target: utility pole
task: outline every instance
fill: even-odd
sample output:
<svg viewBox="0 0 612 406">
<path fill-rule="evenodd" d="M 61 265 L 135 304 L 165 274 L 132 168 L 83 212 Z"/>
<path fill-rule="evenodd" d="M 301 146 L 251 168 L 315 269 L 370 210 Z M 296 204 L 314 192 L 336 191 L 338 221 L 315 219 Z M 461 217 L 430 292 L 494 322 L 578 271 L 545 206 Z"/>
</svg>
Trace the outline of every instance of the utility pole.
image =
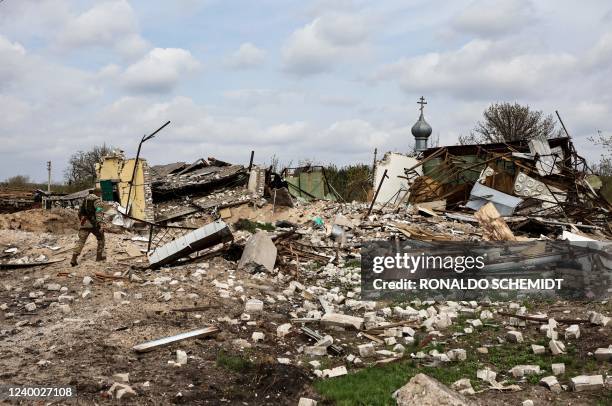
<svg viewBox="0 0 612 406">
<path fill-rule="evenodd" d="M 47 192 L 50 193 L 51 191 L 51 161 L 49 161 L 47 162 L 48 180 L 48 185 Z"/>
</svg>

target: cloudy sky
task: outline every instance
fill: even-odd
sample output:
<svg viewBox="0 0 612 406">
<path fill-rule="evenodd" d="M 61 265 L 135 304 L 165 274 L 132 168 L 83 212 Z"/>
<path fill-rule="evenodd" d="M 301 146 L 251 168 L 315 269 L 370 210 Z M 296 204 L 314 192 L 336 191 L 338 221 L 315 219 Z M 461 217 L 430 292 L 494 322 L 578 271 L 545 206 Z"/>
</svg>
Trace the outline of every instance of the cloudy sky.
<svg viewBox="0 0 612 406">
<path fill-rule="evenodd" d="M 388 0 L 383 1 L 197 0 L 154 1 L 150 0 L 3 0 L 0 5 L 0 179 L 23 173 L 39 181 L 46 178 L 45 161 L 52 160 L 54 180 L 61 180 L 66 161 L 72 152 L 106 142 L 134 156 L 139 138 L 169 120 L 173 123 L 143 147 L 143 155 L 154 164 L 212 156 L 238 163 L 246 163 L 253 148 L 258 163 L 268 163 L 274 154 L 286 163 L 308 159 L 323 163 L 371 162 L 373 150 L 408 151 L 413 143 L 410 128 L 418 116 L 416 100 L 423 94 L 428 101 L 425 114 L 441 144 L 455 144 L 459 134 L 468 134 L 491 101 L 516 101 L 551 114 L 558 108 L 581 154 L 592 160 L 599 158 L 599 150 L 586 139 L 600 130 L 606 135 L 612 133 L 612 5 L 608 0 L 579 2 L 567 0 L 456 0 L 452 1 Z"/>
</svg>

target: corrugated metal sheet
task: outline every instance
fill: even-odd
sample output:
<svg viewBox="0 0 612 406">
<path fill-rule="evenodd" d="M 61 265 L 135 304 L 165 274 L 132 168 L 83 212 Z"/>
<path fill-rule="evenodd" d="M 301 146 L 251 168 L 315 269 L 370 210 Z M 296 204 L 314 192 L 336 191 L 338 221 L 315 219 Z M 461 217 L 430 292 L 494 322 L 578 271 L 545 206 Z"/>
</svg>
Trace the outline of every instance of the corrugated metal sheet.
<svg viewBox="0 0 612 406">
<path fill-rule="evenodd" d="M 502 216 L 509 216 L 513 214 L 515 209 L 523 200 L 488 187 L 479 183 L 475 183 L 471 191 L 469 200 L 466 205 L 470 209 L 477 210 L 488 202 L 492 202 L 498 211 Z"/>
<path fill-rule="evenodd" d="M 169 264 L 194 252 L 225 242 L 233 240 L 233 236 L 226 223 L 221 220 L 208 224 L 170 242 L 156 249 L 153 253 L 149 255 L 149 264 L 154 268 Z"/>
</svg>

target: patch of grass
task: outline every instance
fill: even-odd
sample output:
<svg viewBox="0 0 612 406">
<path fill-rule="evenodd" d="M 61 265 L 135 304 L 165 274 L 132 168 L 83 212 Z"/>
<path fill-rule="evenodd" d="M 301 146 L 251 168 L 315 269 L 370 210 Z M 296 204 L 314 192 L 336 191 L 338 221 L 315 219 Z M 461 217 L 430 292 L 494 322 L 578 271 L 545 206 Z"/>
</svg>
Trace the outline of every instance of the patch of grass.
<svg viewBox="0 0 612 406">
<path fill-rule="evenodd" d="M 275 226 L 270 223 L 263 223 L 257 222 L 247 219 L 239 219 L 234 225 L 235 230 L 244 230 L 249 232 L 254 233 L 259 229 L 267 231 L 275 231 Z"/>
<path fill-rule="evenodd" d="M 217 354 L 216 365 L 222 367 L 231 371 L 238 372 L 243 372 L 248 370 L 253 367 L 253 363 L 248 359 L 240 356 L 232 355 L 226 353 L 222 350 Z"/>
<path fill-rule="evenodd" d="M 419 373 L 424 373 L 448 385 L 462 378 L 469 377 L 475 377 L 478 364 L 473 359 L 461 362 L 448 364 L 441 367 L 428 367 L 420 366 L 412 360 L 387 364 L 380 366 L 374 366 L 337 378 L 315 381 L 314 386 L 322 396 L 338 405 L 396 405 L 392 396 L 393 392 L 407 383 L 410 378 Z"/>
<path fill-rule="evenodd" d="M 343 268 L 359 268 L 361 267 L 361 263 L 360 259 L 352 259 L 350 260 L 345 262 Z"/>
</svg>

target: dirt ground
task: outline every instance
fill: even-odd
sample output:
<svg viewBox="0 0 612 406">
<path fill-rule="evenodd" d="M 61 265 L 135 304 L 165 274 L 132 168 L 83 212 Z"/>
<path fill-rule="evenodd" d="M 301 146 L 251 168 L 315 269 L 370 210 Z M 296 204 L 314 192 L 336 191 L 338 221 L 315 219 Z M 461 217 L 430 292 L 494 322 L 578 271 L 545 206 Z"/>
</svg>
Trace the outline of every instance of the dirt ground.
<svg viewBox="0 0 612 406">
<path fill-rule="evenodd" d="M 70 385 L 77 388 L 78 398 L 60 404 L 117 404 L 107 393 L 117 373 L 129 373 L 129 384 L 139 396 L 120 401 L 127 404 L 296 405 L 301 396 L 319 400 L 323 404 L 331 404 L 313 389 L 314 376 L 306 358 L 297 353 L 297 348 L 312 344 L 294 328 L 285 338 L 277 339 L 277 327 L 290 319 L 296 305 L 278 297 L 288 283 L 281 276 L 263 277 L 236 270 L 236 262 L 219 257 L 207 261 L 157 270 L 145 270 L 144 242 L 132 240 L 132 234 L 107 234 L 107 262 L 95 262 L 95 239 L 90 236 L 78 267 L 69 266 L 70 251 L 76 239 L 72 213 L 55 211 L 45 214 L 32 211 L 0 218 L 0 253 L 11 247 L 17 248 L 16 257 L 44 255 L 52 260 L 64 257 L 64 261 L 45 266 L 0 270 L 0 382 L 18 385 Z M 603 390 L 586 394 L 566 392 L 556 395 L 541 386 L 521 384 L 522 392 L 487 391 L 472 397 L 475 403 L 516 405 L 529 398 L 537 404 L 588 405 L 604 399 Z M 212 338 L 187 340 L 138 355 L 131 348 L 137 344 L 211 325 L 217 326 L 222 331 Z M 586 363 L 590 352 L 610 344 L 610 330 L 595 326 L 584 326 L 577 350 L 578 359 Z M 556 317 L 586 318 L 586 310 L 610 311 L 610 304 L 565 304 L 543 304 L 536 309 Z M 262 214 L 260 221 L 286 220 L 302 223 L 326 208 L 313 205 L 307 214 L 284 210 Z M 484 332 L 475 340 L 469 336 L 452 337 L 452 344 L 475 354 L 475 348 L 486 344 L 495 345 L 498 332 Z M 333 329 L 334 341 L 347 349 L 365 342 L 353 332 Z M 251 297 L 265 298 L 265 312 L 242 319 L 245 299 Z M 178 367 L 169 362 L 176 360 L 176 350 L 187 351 L 188 364 Z M 250 215 L 251 207 L 232 210 L 231 222 Z M 324 359 L 327 368 L 348 364 L 340 357 Z M 251 338 L 253 332 L 263 332 L 266 339 L 256 344 Z M 117 277 L 104 281 L 96 279 L 96 272 Z M 534 324 L 523 334 L 536 336 L 539 332 Z M 594 366 L 599 373 L 608 372 L 607 363 Z M 295 279 L 305 284 L 315 282 L 297 274 Z M 278 358 L 292 358 L 291 365 L 279 364 Z M 36 303 L 36 309 L 29 311 L 24 308 L 27 303 Z M 50 284 L 60 284 L 61 290 L 48 290 Z M 358 371 L 363 366 L 347 365 L 350 371 Z M 176 311 L 199 306 L 199 311 Z M 84 277 L 94 278 L 90 284 L 84 285 Z"/>
</svg>

